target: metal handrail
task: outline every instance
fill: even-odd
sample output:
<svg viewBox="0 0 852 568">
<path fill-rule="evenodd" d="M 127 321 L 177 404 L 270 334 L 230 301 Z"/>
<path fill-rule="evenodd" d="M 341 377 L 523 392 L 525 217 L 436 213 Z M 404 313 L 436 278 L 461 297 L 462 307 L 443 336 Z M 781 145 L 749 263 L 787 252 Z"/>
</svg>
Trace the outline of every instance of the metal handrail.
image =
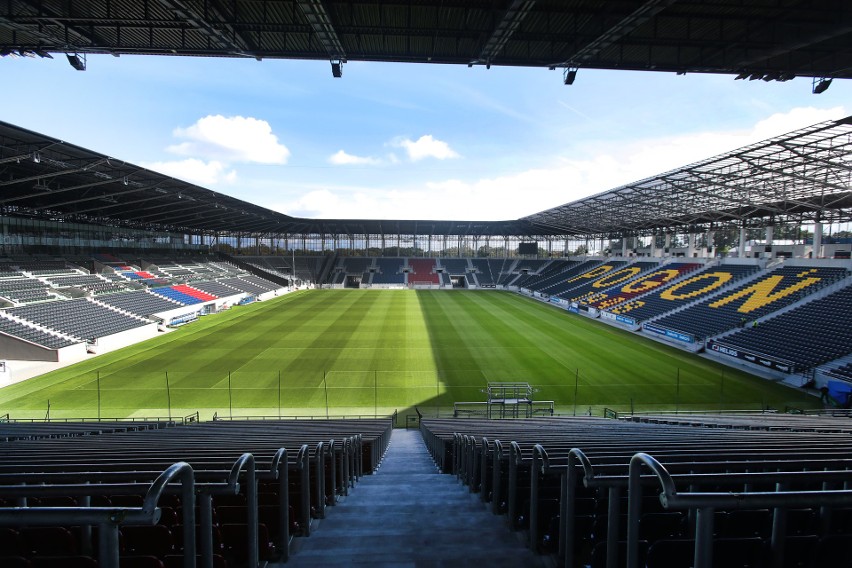
<svg viewBox="0 0 852 568">
<path fill-rule="evenodd" d="M 852 504 L 852 490 L 789 491 L 729 493 L 699 492 L 678 493 L 675 486 L 675 479 L 661 463 L 651 456 L 640 452 L 631 457 L 629 468 L 628 534 L 627 545 L 627 568 L 638 568 L 638 526 L 641 513 L 641 469 L 645 467 L 651 470 L 661 487 L 660 502 L 665 509 L 697 510 L 694 561 L 693 568 L 711 568 L 713 552 L 713 529 L 715 508 L 784 508 L 802 506 L 832 506 Z M 778 538 L 784 538 L 773 529 L 773 549 L 778 550 Z M 852 472 L 848 472 L 846 480 L 852 477 Z M 821 472 L 813 472 L 815 478 Z M 781 556 L 773 555 L 777 560 Z"/>
<path fill-rule="evenodd" d="M 162 510 L 156 505 L 169 484 L 178 481 L 181 485 L 182 498 L 187 505 L 183 509 L 183 521 L 190 524 L 184 526 L 195 526 L 194 514 L 195 482 L 193 468 L 187 462 L 176 462 L 161 473 L 150 485 L 143 499 L 143 505 L 139 507 L 30 507 L 0 508 L 0 525 L 59 525 L 66 524 L 86 526 L 97 525 L 100 529 L 98 552 L 99 564 L 105 568 L 119 568 L 119 542 L 118 527 L 122 524 L 157 524 Z M 194 531 L 184 531 L 184 568 L 192 568 L 195 564 L 195 538 Z"/>
</svg>

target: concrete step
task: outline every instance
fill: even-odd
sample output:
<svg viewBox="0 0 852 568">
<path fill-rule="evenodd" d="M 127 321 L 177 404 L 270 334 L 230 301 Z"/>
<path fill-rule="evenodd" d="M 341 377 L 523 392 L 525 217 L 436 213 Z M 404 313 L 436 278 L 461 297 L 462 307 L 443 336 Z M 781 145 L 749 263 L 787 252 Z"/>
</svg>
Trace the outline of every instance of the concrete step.
<svg viewBox="0 0 852 568">
<path fill-rule="evenodd" d="M 354 489 L 334 507 L 328 508 L 326 518 L 317 522 L 310 538 L 295 538 L 287 568 L 323 566 L 358 566 L 408 568 L 437 568 L 453 566 L 478 565 L 499 568 L 521 566 L 544 567 L 550 564 L 547 560 L 533 554 L 521 541 L 523 535 L 508 530 L 504 516 L 494 516 L 483 503 L 453 476 L 438 473 L 418 431 L 395 430 L 388 451 L 376 473 L 362 478 Z"/>
</svg>

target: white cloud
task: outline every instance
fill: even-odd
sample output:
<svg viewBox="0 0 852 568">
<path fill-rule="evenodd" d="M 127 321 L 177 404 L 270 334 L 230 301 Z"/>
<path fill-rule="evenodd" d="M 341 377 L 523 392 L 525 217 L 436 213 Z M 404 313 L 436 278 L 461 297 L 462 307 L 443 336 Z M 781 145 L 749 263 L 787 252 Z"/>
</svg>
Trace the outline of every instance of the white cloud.
<svg viewBox="0 0 852 568">
<path fill-rule="evenodd" d="M 382 160 L 371 157 L 362 157 L 349 154 L 342 149 L 328 158 L 328 162 L 334 165 L 378 165 L 382 164 Z"/>
<path fill-rule="evenodd" d="M 440 160 L 458 158 L 459 154 L 452 149 L 446 142 L 436 139 L 431 135 L 424 135 L 415 141 L 405 138 L 398 139 L 392 142 L 391 145 L 405 149 L 411 161 L 418 161 L 427 158 L 434 158 Z"/>
<path fill-rule="evenodd" d="M 637 140 L 628 144 L 593 143 L 580 155 L 554 156 L 549 167 L 533 168 L 497 177 L 483 177 L 471 180 L 445 179 L 391 190 L 364 187 L 318 186 L 290 202 L 268 204 L 272 208 L 291 215 L 319 218 L 490 220 L 515 219 L 648 177 L 826 120 L 837 119 L 848 114 L 842 106 L 830 109 L 797 108 L 785 113 L 773 114 L 750 127 L 735 131 L 704 132 L 664 138 Z"/>
<path fill-rule="evenodd" d="M 236 182 L 237 175 L 235 170 L 228 170 L 226 165 L 216 160 L 206 162 L 198 159 L 191 158 L 186 160 L 143 163 L 143 167 L 192 183 L 205 186 Z"/>
<path fill-rule="evenodd" d="M 290 154 L 289 148 L 279 142 L 268 122 L 253 117 L 209 115 L 198 120 L 192 125 L 186 128 L 176 128 L 173 132 L 174 136 L 187 141 L 167 147 L 168 152 L 183 156 L 197 157 L 225 162 L 241 162 L 267 164 L 286 164 Z"/>
</svg>

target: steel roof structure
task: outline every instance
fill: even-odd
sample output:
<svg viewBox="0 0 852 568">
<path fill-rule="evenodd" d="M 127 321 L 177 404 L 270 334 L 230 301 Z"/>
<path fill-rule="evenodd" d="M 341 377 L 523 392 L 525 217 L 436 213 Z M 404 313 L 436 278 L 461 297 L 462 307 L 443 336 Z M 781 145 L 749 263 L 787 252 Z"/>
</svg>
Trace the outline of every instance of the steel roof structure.
<svg viewBox="0 0 852 568">
<path fill-rule="evenodd" d="M 141 54 L 330 60 L 336 77 L 342 75 L 341 64 L 351 60 L 565 68 L 565 83 L 574 80 L 576 68 L 620 69 L 737 74 L 739 78 L 787 81 L 795 76 L 826 78 L 852 78 L 852 8 L 848 0 L 411 0 L 17 0 L 0 2 L 0 53 L 43 57 L 65 53 L 74 67 L 85 70 L 85 54 Z"/>
<path fill-rule="evenodd" d="M 65 221 L 202 235 L 225 234 L 257 236 L 279 234 L 320 234 L 517 235 L 537 234 L 537 227 L 524 222 L 389 220 L 323 220 L 295 218 L 71 144 L 0 121 L 0 214 L 46 219 L 61 219 Z"/>
<path fill-rule="evenodd" d="M 852 117 L 825 122 L 624 186 L 516 220 L 501 221 L 341 220 L 295 218 L 0 121 L 0 214 L 201 235 L 225 234 L 258 236 L 307 234 L 322 235 L 447 235 L 586 238 L 645 235 L 663 231 L 696 232 L 723 225 L 852 221 Z"/>
<path fill-rule="evenodd" d="M 520 219 L 548 230 L 573 235 L 609 237 L 646 235 L 668 230 L 684 233 L 706 230 L 709 226 L 777 223 L 852 222 L 852 115 L 841 120 L 824 122 L 586 198 Z"/>
</svg>

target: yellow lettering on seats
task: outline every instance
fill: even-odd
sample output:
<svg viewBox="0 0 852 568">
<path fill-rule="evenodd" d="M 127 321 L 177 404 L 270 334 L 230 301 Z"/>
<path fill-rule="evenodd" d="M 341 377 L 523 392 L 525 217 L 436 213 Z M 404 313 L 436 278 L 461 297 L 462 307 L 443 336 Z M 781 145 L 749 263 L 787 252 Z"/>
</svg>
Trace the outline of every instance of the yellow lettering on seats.
<svg viewBox="0 0 852 568">
<path fill-rule="evenodd" d="M 617 271 L 602 278 L 592 284 L 593 288 L 608 288 L 625 281 L 631 278 L 640 272 L 641 272 L 641 268 L 637 267 L 630 267 L 632 268 L 627 268 Z"/>
<path fill-rule="evenodd" d="M 727 272 L 712 272 L 695 276 L 675 285 L 668 289 L 661 292 L 659 298 L 674 301 L 694 298 L 720 287 L 732 279 L 732 274 Z M 713 280 L 705 286 L 697 290 L 679 295 L 675 294 L 678 290 L 691 284 L 704 280 Z"/>
<path fill-rule="evenodd" d="M 737 292 L 709 304 L 712 309 L 724 306 L 741 298 L 748 297 L 736 310 L 741 313 L 748 313 L 803 289 L 821 280 L 815 277 L 805 278 L 785 288 L 775 291 L 778 286 L 784 279 L 784 275 L 772 275 Z M 796 275 L 796 277 L 802 278 L 812 271 L 805 271 Z"/>
<path fill-rule="evenodd" d="M 657 287 L 677 277 L 681 273 L 677 270 L 668 269 L 656 271 L 627 285 L 620 290 L 628 294 L 635 294 L 645 292 Z"/>
<path fill-rule="evenodd" d="M 645 304 L 645 302 L 641 300 L 637 300 L 615 308 L 611 310 L 612 313 L 619 314 L 623 314 L 635 309 L 642 308 Z"/>
<path fill-rule="evenodd" d="M 591 279 L 599 277 L 613 269 L 613 265 L 603 265 L 582 274 L 566 281 L 569 283 L 584 279 Z"/>
</svg>

